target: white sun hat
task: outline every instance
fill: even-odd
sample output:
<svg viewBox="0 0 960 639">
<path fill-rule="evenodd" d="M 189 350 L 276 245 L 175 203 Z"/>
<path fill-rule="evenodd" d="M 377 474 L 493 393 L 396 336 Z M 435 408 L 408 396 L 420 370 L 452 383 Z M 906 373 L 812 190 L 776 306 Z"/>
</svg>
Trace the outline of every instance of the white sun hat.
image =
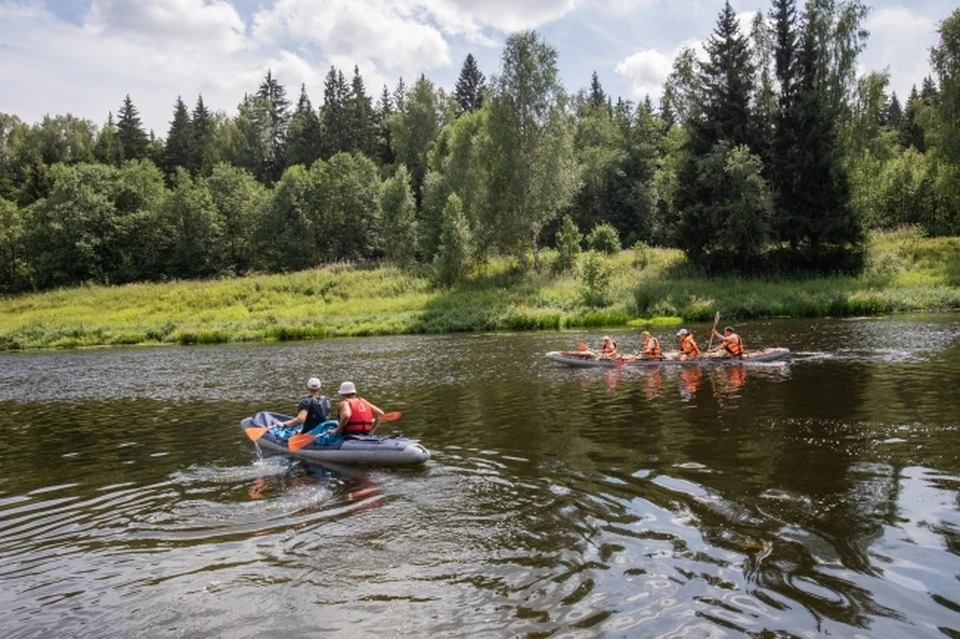
<svg viewBox="0 0 960 639">
<path fill-rule="evenodd" d="M 316 377 L 310 377 L 307 383 L 307 388 L 311 390 L 316 390 L 320 389 L 322 385 L 320 379 Z"/>
<path fill-rule="evenodd" d="M 350 381 L 344 381 L 340 386 L 338 391 L 340 395 L 354 394 L 357 392 L 354 383 Z"/>
</svg>

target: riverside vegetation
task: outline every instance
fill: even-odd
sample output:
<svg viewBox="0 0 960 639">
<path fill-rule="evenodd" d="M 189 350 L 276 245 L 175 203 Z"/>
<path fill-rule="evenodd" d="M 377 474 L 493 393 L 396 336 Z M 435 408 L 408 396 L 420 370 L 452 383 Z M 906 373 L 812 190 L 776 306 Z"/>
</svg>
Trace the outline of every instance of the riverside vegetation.
<svg viewBox="0 0 960 639">
<path fill-rule="evenodd" d="M 7 350 L 145 344 L 185 344 L 297 340 L 345 336 L 512 330 L 549 330 L 708 321 L 717 310 L 730 320 L 784 317 L 859 316 L 915 311 L 942 311 L 960 308 L 960 238 L 924 238 L 915 229 L 872 233 L 867 248 L 867 266 L 861 275 L 804 279 L 717 277 L 700 276 L 679 250 L 643 247 L 606 254 L 588 253 L 579 256 L 577 268 L 558 273 L 548 267 L 558 258 L 555 252 L 545 251 L 543 271 L 521 268 L 514 259 L 496 259 L 473 268 L 456 287 L 438 287 L 429 269 L 401 269 L 388 265 L 339 264 L 282 275 L 260 275 L 216 280 L 131 284 L 118 287 L 84 286 L 0 299 L 0 348 Z"/>
</svg>

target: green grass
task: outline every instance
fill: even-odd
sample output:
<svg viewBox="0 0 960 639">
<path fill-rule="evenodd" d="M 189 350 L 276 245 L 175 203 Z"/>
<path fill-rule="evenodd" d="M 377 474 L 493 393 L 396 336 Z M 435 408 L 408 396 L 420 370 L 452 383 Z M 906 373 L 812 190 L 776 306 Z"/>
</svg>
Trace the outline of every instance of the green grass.
<svg viewBox="0 0 960 639">
<path fill-rule="evenodd" d="M 960 238 L 924 238 L 910 231 L 872 235 L 866 271 L 860 276 L 811 279 L 709 278 L 696 275 L 677 250 L 649 249 L 640 263 L 632 250 L 605 258 L 612 272 L 606 297 L 614 302 L 600 309 L 583 306 L 582 283 L 576 272 L 554 275 L 551 266 L 556 254 L 545 250 L 542 272 L 520 270 L 514 260 L 496 259 L 474 269 L 455 290 L 434 287 L 428 269 L 336 265 L 292 274 L 247 276 L 243 278 L 105 287 L 93 286 L 0 298 L 0 350 L 89 347 L 142 344 L 199 344 L 320 339 L 325 337 L 511 330 L 549 330 L 619 326 L 651 326 L 710 320 L 718 310 L 728 320 L 744 320 L 774 317 L 864 316 L 914 311 L 940 311 L 960 308 Z"/>
</svg>

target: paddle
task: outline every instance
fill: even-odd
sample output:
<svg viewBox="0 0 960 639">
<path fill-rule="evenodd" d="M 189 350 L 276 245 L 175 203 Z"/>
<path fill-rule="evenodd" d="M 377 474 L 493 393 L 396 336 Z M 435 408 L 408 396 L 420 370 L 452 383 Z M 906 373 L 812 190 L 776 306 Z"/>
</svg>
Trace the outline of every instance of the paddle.
<svg viewBox="0 0 960 639">
<path fill-rule="evenodd" d="M 315 434 L 302 434 L 294 435 L 289 438 L 288 445 L 289 450 L 296 451 L 310 444 L 319 436 L 324 433 L 317 433 Z M 385 414 L 381 419 L 381 421 L 394 421 L 400 418 L 402 413 L 398 411 L 394 411 Z"/>
<path fill-rule="evenodd" d="M 245 433 L 252 441 L 256 441 L 263 437 L 271 428 L 265 427 L 249 427 L 244 429 Z M 280 424 L 282 422 L 275 421 L 274 425 Z"/>
<path fill-rule="evenodd" d="M 710 335 L 707 352 L 709 352 L 712 347 L 712 343 L 715 331 L 719 321 L 720 314 L 718 310 L 715 315 L 714 323 Z"/>
</svg>

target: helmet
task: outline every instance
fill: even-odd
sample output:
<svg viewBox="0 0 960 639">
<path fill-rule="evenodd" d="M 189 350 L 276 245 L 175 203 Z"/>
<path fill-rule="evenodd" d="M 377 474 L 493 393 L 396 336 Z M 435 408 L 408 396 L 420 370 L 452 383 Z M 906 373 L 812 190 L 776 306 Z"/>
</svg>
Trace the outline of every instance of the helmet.
<svg viewBox="0 0 960 639">
<path fill-rule="evenodd" d="M 340 395 L 354 394 L 357 392 L 354 383 L 350 381 L 344 381 L 340 386 L 338 391 Z"/>
<path fill-rule="evenodd" d="M 316 377 L 311 377 L 307 383 L 307 388 L 310 390 L 319 390 L 321 387 L 321 380 Z"/>
<path fill-rule="evenodd" d="M 683 328 L 684 329 L 680 329 L 676 335 L 679 336 L 683 336 L 689 334 L 689 332 L 687 329 Z"/>
</svg>

